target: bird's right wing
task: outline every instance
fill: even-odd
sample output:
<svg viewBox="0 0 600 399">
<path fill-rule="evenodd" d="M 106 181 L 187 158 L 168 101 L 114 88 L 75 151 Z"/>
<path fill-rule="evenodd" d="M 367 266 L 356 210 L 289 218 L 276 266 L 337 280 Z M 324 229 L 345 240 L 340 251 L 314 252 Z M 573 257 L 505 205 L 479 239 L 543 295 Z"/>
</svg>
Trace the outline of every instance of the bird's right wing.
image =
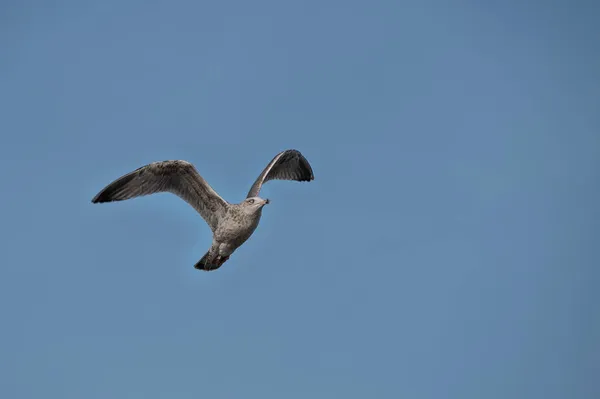
<svg viewBox="0 0 600 399">
<path fill-rule="evenodd" d="M 220 217 L 224 215 L 229 204 L 215 192 L 212 188 L 200 175 L 191 163 L 181 160 L 169 160 L 149 164 L 139 168 L 115 180 L 107 186 L 92 199 L 93 203 L 120 201 L 161 192 L 170 192 L 180 197 L 193 207 L 200 214 L 210 227 L 213 232 L 216 228 Z"/>
</svg>

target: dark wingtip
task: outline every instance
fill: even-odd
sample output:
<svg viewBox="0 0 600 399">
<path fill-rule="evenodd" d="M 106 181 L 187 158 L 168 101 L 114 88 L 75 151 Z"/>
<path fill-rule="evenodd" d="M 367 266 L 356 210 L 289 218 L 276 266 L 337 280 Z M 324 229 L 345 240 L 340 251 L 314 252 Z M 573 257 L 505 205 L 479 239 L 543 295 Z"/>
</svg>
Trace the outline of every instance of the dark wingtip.
<svg viewBox="0 0 600 399">
<path fill-rule="evenodd" d="M 122 176 L 109 184 L 105 187 L 92 199 L 91 203 L 102 203 L 118 201 L 122 200 L 115 195 L 119 190 L 121 188 L 126 185 L 138 175 L 140 174 L 144 167 L 142 167 L 137 169 L 132 172 Z"/>
<path fill-rule="evenodd" d="M 303 154 L 298 150 L 294 148 L 289 149 L 284 151 L 284 153 L 296 155 L 300 160 L 299 164 L 302 174 L 298 179 L 298 181 L 303 182 L 309 182 L 314 180 L 314 174 L 311 166 L 309 162 Z"/>
<path fill-rule="evenodd" d="M 303 162 L 300 164 L 304 167 L 304 171 L 303 181 L 307 181 L 308 182 L 314 180 L 314 174 L 311 166 L 307 159 L 303 156 L 302 155 Z"/>
<path fill-rule="evenodd" d="M 314 180 L 314 175 L 312 171 L 312 168 L 310 171 L 310 175 L 307 180 L 307 181 L 311 181 Z M 309 167 L 310 169 L 310 166 Z"/>
<path fill-rule="evenodd" d="M 111 200 L 107 194 L 106 191 L 103 191 L 99 193 L 90 201 L 93 203 L 101 203 L 110 202 Z"/>
</svg>

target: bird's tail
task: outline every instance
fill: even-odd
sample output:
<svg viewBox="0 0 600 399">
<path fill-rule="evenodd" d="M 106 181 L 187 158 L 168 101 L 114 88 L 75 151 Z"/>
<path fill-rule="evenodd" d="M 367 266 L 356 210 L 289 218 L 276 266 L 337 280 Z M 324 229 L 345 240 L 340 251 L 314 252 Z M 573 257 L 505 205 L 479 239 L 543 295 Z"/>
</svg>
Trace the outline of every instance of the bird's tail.
<svg viewBox="0 0 600 399">
<path fill-rule="evenodd" d="M 193 267 L 199 270 L 210 271 L 215 270 L 222 266 L 223 264 L 228 258 L 225 258 L 219 261 L 214 262 L 210 263 L 208 262 L 209 254 L 211 252 L 207 252 Z"/>
</svg>

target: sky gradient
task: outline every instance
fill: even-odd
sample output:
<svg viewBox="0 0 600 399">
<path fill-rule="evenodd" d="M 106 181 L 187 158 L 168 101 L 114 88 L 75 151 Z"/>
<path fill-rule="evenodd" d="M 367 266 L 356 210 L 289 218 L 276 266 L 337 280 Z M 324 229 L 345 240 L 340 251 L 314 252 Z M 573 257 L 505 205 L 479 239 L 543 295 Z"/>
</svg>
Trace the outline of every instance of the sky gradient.
<svg viewBox="0 0 600 399">
<path fill-rule="evenodd" d="M 600 6 L 590 2 L 504 2 L 380 1 L 221 1 L 56 1 L 4 2 L 0 7 L 0 106 L 2 206 L 0 210 L 0 398 L 36 398 L 231 398 L 590 399 L 600 397 L 598 370 L 600 359 L 600 242 L 600 23 Z M 269 181 L 260 194 L 271 199 L 255 234 L 218 272 L 204 273 L 192 268 L 211 244 L 210 229 L 191 207 L 173 195 L 163 194 L 112 204 L 92 205 L 91 198 L 110 181 L 140 166 L 157 160 L 184 159 L 192 162 L 217 192 L 230 202 L 240 202 L 261 170 L 275 154 L 286 148 L 300 149 L 312 164 L 316 180 L 310 183 Z"/>
</svg>

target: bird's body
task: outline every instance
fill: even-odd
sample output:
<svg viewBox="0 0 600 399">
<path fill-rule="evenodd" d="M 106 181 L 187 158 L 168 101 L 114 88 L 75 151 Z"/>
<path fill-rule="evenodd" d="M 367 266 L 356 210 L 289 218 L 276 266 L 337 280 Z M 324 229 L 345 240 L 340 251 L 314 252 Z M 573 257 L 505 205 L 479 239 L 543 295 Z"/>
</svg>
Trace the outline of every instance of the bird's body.
<svg viewBox="0 0 600 399">
<path fill-rule="evenodd" d="M 210 263 L 215 262 L 220 267 L 219 260 L 223 264 L 235 250 L 248 240 L 258 226 L 262 213 L 262 208 L 267 202 L 256 196 L 254 199 L 256 206 L 254 207 L 245 201 L 240 204 L 230 204 L 221 223 L 220 222 L 213 236 L 213 243 L 207 255 Z M 206 262 L 200 261 L 196 266 L 200 266 Z"/>
<path fill-rule="evenodd" d="M 215 270 L 228 260 L 232 253 L 249 239 L 256 229 L 262 215 L 262 209 L 270 200 L 259 198 L 258 194 L 265 181 L 277 179 L 284 180 L 309 181 L 315 179 L 309 163 L 298 150 L 286 150 L 276 155 L 255 181 L 245 200 L 238 204 L 231 204 L 220 197 L 198 173 L 191 163 L 181 160 L 155 162 L 137 169 L 119 178 L 111 183 L 95 196 L 92 202 L 97 203 L 119 201 L 160 192 L 171 192 L 183 199 L 197 210 L 207 223 L 213 232 L 213 241 L 209 250 L 194 267 L 203 270 Z"/>
</svg>

